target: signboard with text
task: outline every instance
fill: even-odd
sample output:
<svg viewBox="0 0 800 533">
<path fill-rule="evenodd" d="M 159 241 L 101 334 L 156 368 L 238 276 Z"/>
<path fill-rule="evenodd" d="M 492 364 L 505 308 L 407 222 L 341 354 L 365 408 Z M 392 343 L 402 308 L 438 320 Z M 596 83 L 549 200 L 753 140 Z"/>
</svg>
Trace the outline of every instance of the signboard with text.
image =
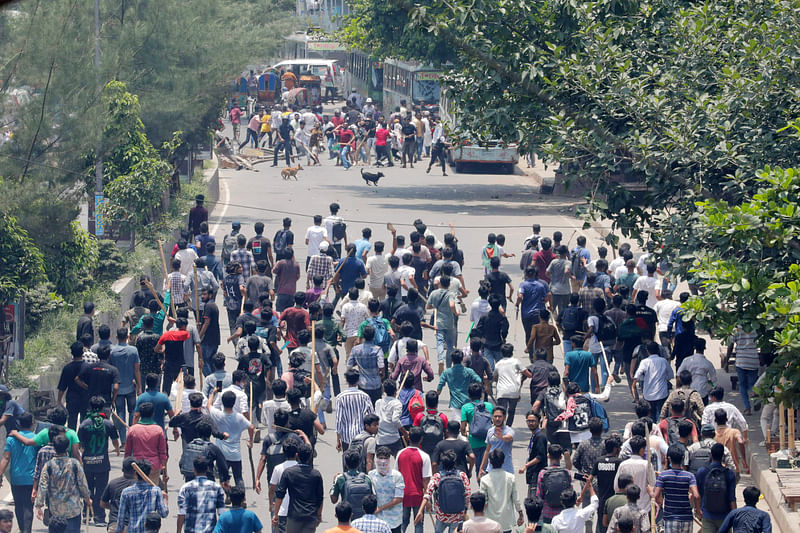
<svg viewBox="0 0 800 533">
<path fill-rule="evenodd" d="M 416 80 L 421 81 L 438 81 L 441 76 L 441 72 L 417 72 L 415 75 Z"/>
<path fill-rule="evenodd" d="M 333 41 L 311 41 L 306 44 L 309 51 L 344 51 L 345 47 L 340 43 Z"/>
</svg>

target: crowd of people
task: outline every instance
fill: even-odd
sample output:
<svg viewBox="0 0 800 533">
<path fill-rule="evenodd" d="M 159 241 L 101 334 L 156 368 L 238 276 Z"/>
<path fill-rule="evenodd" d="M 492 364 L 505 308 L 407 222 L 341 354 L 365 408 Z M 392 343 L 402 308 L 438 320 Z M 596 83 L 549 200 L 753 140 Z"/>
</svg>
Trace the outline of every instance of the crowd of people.
<svg viewBox="0 0 800 533">
<path fill-rule="evenodd" d="M 2 423 L 9 432 L 0 473 L 9 472 L 19 530 L 30 532 L 35 513 L 53 531 L 79 532 L 82 519 L 116 533 L 153 533 L 168 514 L 168 464 L 177 464 L 184 481 L 177 494 L 178 513 L 173 532 L 313 532 L 322 520 L 326 493 L 335 507 L 336 526 L 330 533 L 423 532 L 427 519 L 436 532 L 583 532 L 691 532 L 697 522 L 704 532 L 770 532 L 770 516 L 756 508 L 760 493 L 754 485 L 744 489 L 745 506 L 737 509 L 736 486 L 749 471 L 747 422 L 753 378 L 740 372 L 744 413 L 728 401 L 692 322 L 683 312 L 689 293 L 676 294 L 667 262 L 652 249 L 635 259 L 630 245 L 622 244 L 609 262 L 605 246 L 592 254 L 583 235 L 570 250 L 560 231 L 546 237 L 535 224 L 518 260 L 501 234 L 490 234 L 481 250 L 461 250 L 454 229 L 439 236 L 418 219 L 407 236 L 388 225 L 392 242 L 375 241 L 370 227 L 353 240 L 335 202 L 327 217 L 314 216 L 300 243 L 287 217 L 271 240 L 259 221 L 249 239 L 237 221 L 219 243 L 209 232 L 207 212 L 200 197 L 171 252 L 170 270 L 159 289 L 144 275 L 119 328 L 94 323 L 94 305 L 87 301 L 58 386 L 58 403 L 45 422 L 37 421 L 1 390 Z M 611 421 L 603 405 L 624 378 L 636 410 L 623 428 Z M 754 336 L 741 328 L 732 340 L 738 369 L 748 372 L 759 365 Z M 269 517 L 245 509 L 245 455 L 249 456 L 255 492 L 267 496 Z M 466 261 L 480 261 L 484 274 L 473 298 L 462 273 Z M 515 465 L 511 451 L 520 428 L 516 417 L 525 418 L 526 461 Z M 314 464 L 341 461 L 341 474 L 328 486 Z M 317 447 L 318 437 L 333 429 L 341 458 Z M 526 353 L 517 353 L 509 335 L 522 323 Z M 112 476 L 109 450 L 124 457 L 121 476 Z M 180 457 L 170 457 L 167 439 L 181 440 Z M 223 342 L 219 304 L 225 308 L 229 326 Z M 0 531 L 10 531 L 8 511 L 0 511 Z M 525 278 L 516 286 L 510 274 L 519 268 Z M 252 446 L 260 442 L 259 464 L 253 463 Z M 426 328 L 434 334 L 430 348 L 422 339 Z M 232 373 L 223 350 L 237 359 Z M 518 491 L 517 476 L 524 476 L 527 491 Z M 520 393 L 527 380 L 531 396 Z M 447 388 L 447 406 L 439 400 Z"/>
<path fill-rule="evenodd" d="M 281 151 L 287 167 L 305 157 L 307 166 L 321 165 L 320 156 L 324 151 L 346 170 L 355 164 L 371 165 L 374 159 L 376 166 L 394 166 L 396 160 L 405 168 L 420 162 L 423 157 L 429 158 L 428 171 L 435 165 L 441 165 L 443 175 L 446 175 L 445 149 L 448 145 L 442 122 L 434 119 L 429 111 L 409 108 L 404 100 L 391 113 L 385 114 L 375 107 L 371 98 L 364 98 L 354 89 L 345 101 L 346 105 L 329 115 L 285 105 L 269 109 L 263 107 L 244 117 L 239 106 L 232 106 L 230 113 L 234 144 L 220 133 L 224 126 L 221 121 L 216 144 L 226 146 L 227 156 L 232 157 L 247 146 L 254 148 L 268 148 L 273 150 L 273 166 L 277 166 Z M 240 130 L 243 120 L 246 120 L 245 139 L 239 143 Z"/>
</svg>

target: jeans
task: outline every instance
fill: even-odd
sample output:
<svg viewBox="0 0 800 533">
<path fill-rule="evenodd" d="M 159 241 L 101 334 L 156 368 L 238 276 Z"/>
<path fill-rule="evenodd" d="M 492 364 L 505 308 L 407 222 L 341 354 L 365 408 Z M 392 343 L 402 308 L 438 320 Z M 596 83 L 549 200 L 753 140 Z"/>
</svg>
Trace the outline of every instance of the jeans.
<svg viewBox="0 0 800 533">
<path fill-rule="evenodd" d="M 419 510 L 419 506 L 409 507 L 403 506 L 402 532 L 405 533 L 409 524 L 413 522 L 414 518 Z M 424 521 L 419 522 L 421 523 L 415 525 L 414 528 L 415 533 L 423 533 L 424 529 Z"/>
<path fill-rule="evenodd" d="M 476 475 L 477 480 L 477 474 L 479 471 L 482 460 L 486 450 L 486 446 L 479 448 L 472 448 L 472 451 L 475 457 L 475 465 L 476 465 L 474 470 Z"/>
<path fill-rule="evenodd" d="M 539 322 L 538 313 L 532 315 L 528 317 L 522 317 L 522 321 L 525 338 L 526 345 L 528 344 L 530 337 L 531 331 L 533 326 Z M 530 354 L 533 359 L 534 355 L 533 352 Z"/>
<path fill-rule="evenodd" d="M 442 170 L 444 175 L 446 172 L 446 162 L 445 153 L 444 149 L 440 149 L 434 148 L 431 152 L 431 158 L 429 162 L 428 171 L 435 165 L 438 160 L 441 165 Z"/>
<path fill-rule="evenodd" d="M 131 393 L 117 395 L 115 404 L 117 415 L 124 420 L 130 425 L 132 425 L 133 414 L 137 396 L 135 391 L 129 392 Z M 120 442 L 124 445 L 126 438 L 127 428 L 115 418 L 114 423 L 119 434 Z"/>
<path fill-rule="evenodd" d="M 11 485 L 11 489 L 14 500 L 15 513 L 20 532 L 25 533 L 30 533 L 32 529 L 32 524 L 34 512 L 33 504 L 31 497 L 33 485 Z"/>
<path fill-rule="evenodd" d="M 441 363 L 446 363 L 446 367 L 448 368 L 452 365 L 450 357 L 452 352 L 455 349 L 457 332 L 454 327 L 453 329 L 438 329 L 436 332 L 436 339 L 438 362 Z"/>
<path fill-rule="evenodd" d="M 424 138 L 425 137 L 419 136 L 416 139 L 416 148 L 417 160 L 419 161 L 421 158 L 423 152 Z"/>
<path fill-rule="evenodd" d="M 367 139 L 365 148 L 367 152 L 367 163 L 369 164 L 371 160 L 371 154 L 376 151 L 375 149 L 376 145 L 376 139 L 373 137 Z"/>
<path fill-rule="evenodd" d="M 495 364 L 497 360 L 501 359 L 501 353 L 499 349 L 491 349 L 487 347 L 484 347 L 484 355 L 491 367 L 492 371 L 494 371 Z"/>
<path fill-rule="evenodd" d="M 507 422 L 506 422 L 509 427 L 513 424 L 515 413 L 515 411 L 519 398 L 497 398 L 497 405 L 505 408 L 507 413 Z"/>
<path fill-rule="evenodd" d="M 235 331 L 234 329 L 235 323 L 240 314 L 240 306 L 235 309 L 230 309 L 226 308 L 228 319 L 230 332 L 231 336 Z"/>
<path fill-rule="evenodd" d="M 336 138 L 332 137 L 328 139 L 328 147 L 329 159 L 334 159 L 337 155 L 334 149 L 335 141 L 335 139 Z"/>
<path fill-rule="evenodd" d="M 454 533 L 461 527 L 461 522 L 457 523 L 446 523 L 436 520 L 434 529 L 435 533 L 442 533 L 447 530 L 450 533 Z"/>
<path fill-rule="evenodd" d="M 562 339 L 562 343 L 564 354 L 565 354 L 573 350 L 573 346 L 571 340 L 568 339 L 566 333 L 565 333 L 563 338 Z"/>
<path fill-rule="evenodd" d="M 251 146 L 254 148 L 258 148 L 259 138 L 258 132 L 247 127 L 246 133 L 246 137 L 244 141 L 240 144 L 239 148 L 240 150 L 245 146 L 252 140 Z"/>
<path fill-rule="evenodd" d="M 274 148 L 274 152 L 273 165 L 277 167 L 279 150 L 283 147 L 285 154 L 285 161 L 287 166 L 291 166 L 291 157 L 292 147 L 290 141 L 280 141 L 275 144 Z"/>
<path fill-rule="evenodd" d="M 413 169 L 413 165 L 415 157 L 416 143 L 414 139 L 409 140 L 404 140 L 402 147 L 402 166 L 405 167 L 408 162 Z"/>
<path fill-rule="evenodd" d="M 570 294 L 552 294 L 552 300 L 553 316 L 557 318 L 563 309 L 568 306 L 569 302 Z"/>
<path fill-rule="evenodd" d="M 168 396 L 169 396 L 173 382 L 176 380 L 181 371 L 181 367 L 170 367 L 164 366 L 163 373 L 162 392 Z"/>
<path fill-rule="evenodd" d="M 100 505 L 101 501 L 101 497 L 108 483 L 109 477 L 109 471 L 105 471 L 103 472 L 85 472 L 87 482 L 92 503 L 92 507 L 95 519 L 101 519 L 105 522 L 105 509 Z"/>
<path fill-rule="evenodd" d="M 736 367 L 736 371 L 738 376 L 738 386 L 741 399 L 744 405 L 745 409 L 751 409 L 750 396 L 756 381 L 758 378 L 758 370 L 756 369 L 752 370 Z"/>
<path fill-rule="evenodd" d="M 242 460 L 238 461 L 228 460 L 227 463 L 231 471 L 235 486 L 244 488 L 244 483 L 242 473 Z"/>
<path fill-rule="evenodd" d="M 212 344 L 201 343 L 201 351 L 203 358 L 203 366 L 201 370 L 204 377 L 209 375 L 214 372 L 212 361 L 213 356 L 217 353 L 218 349 L 218 345 Z"/>
<path fill-rule="evenodd" d="M 660 413 L 666 398 L 655 400 L 647 400 L 651 407 L 651 413 L 650 417 L 654 420 L 654 424 L 658 424 L 660 419 Z"/>
<path fill-rule="evenodd" d="M 340 157 L 343 167 L 347 170 L 353 165 L 350 161 L 348 155 L 352 148 L 348 145 L 342 145 L 340 152 Z"/>
<path fill-rule="evenodd" d="M 598 353 L 592 353 L 594 360 L 596 365 L 599 365 L 600 369 L 600 384 L 596 384 L 594 377 L 590 371 L 590 380 L 592 388 L 598 386 L 602 390 L 606 383 L 608 379 L 608 372 L 602 352 Z M 605 355 L 608 356 L 608 350 Z"/>
<path fill-rule="evenodd" d="M 276 310 L 280 313 L 286 309 L 294 305 L 294 294 L 284 294 L 278 293 L 276 299 L 275 306 Z"/>
<path fill-rule="evenodd" d="M 81 533 L 82 528 L 81 515 L 80 513 L 72 518 L 67 519 L 67 526 L 63 533 Z"/>
<path fill-rule="evenodd" d="M 328 384 L 327 382 L 323 391 L 323 398 L 329 402 L 331 401 L 331 393 L 330 378 Z M 324 425 L 326 424 L 325 417 L 325 409 L 318 409 L 318 415 L 319 421 Z"/>
</svg>

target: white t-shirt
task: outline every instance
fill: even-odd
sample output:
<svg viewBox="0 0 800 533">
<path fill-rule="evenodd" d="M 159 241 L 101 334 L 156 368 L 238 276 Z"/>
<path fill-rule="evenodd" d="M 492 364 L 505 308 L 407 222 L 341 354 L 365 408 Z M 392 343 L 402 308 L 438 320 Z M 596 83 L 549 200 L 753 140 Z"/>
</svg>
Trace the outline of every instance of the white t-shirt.
<svg viewBox="0 0 800 533">
<path fill-rule="evenodd" d="M 241 414 L 249 412 L 249 407 L 247 395 L 241 388 L 236 385 L 232 385 L 224 389 L 219 393 L 215 395 L 213 407 L 219 410 L 222 410 L 221 398 L 225 392 L 232 391 L 236 396 L 236 402 L 233 407 L 233 411 Z"/>
<path fill-rule="evenodd" d="M 406 287 L 411 287 L 413 286 L 410 280 L 414 278 L 415 273 L 415 269 L 409 265 L 401 265 L 398 269 L 398 273 L 400 274 L 401 280 L 404 280 Z M 406 297 L 408 292 L 407 289 L 401 286 L 401 296 Z"/>
<path fill-rule="evenodd" d="M 646 305 L 653 309 L 658 301 L 656 297 L 656 288 L 658 284 L 658 280 L 654 275 L 653 277 L 647 276 L 640 276 L 634 284 L 633 289 L 639 291 L 646 291 L 648 294 Z"/>
<path fill-rule="evenodd" d="M 609 267 L 609 271 L 612 272 L 616 272 L 617 268 L 618 268 L 625 265 L 625 259 L 620 256 L 610 262 Z"/>
<path fill-rule="evenodd" d="M 412 337 L 404 337 L 394 342 L 390 349 L 388 356 L 388 362 L 395 365 L 399 359 L 406 355 L 406 344 Z M 427 348 L 426 344 L 419 340 L 417 340 L 418 352 L 420 355 L 424 353 L 424 348 Z"/>
<path fill-rule="evenodd" d="M 617 267 L 613 270 L 615 279 L 618 279 L 628 274 L 628 270 L 626 266 L 624 264 L 622 265 Z"/>
<path fill-rule="evenodd" d="M 512 357 L 505 357 L 496 362 L 495 367 L 495 373 L 497 376 L 497 398 L 520 398 L 521 377 L 524 369 L 516 358 Z"/>
<path fill-rule="evenodd" d="M 312 226 L 307 229 L 305 238 L 308 240 L 308 257 L 319 254 L 319 244 L 328 237 L 328 232 L 324 226 Z"/>
<path fill-rule="evenodd" d="M 670 299 L 665 299 L 657 302 L 654 308 L 656 312 L 658 321 L 658 332 L 666 332 L 670 317 L 675 309 L 681 306 L 680 302 Z"/>
<path fill-rule="evenodd" d="M 476 324 L 482 317 L 487 315 L 490 309 L 490 306 L 487 299 L 476 298 L 471 305 L 470 316 L 470 321 Z"/>
<path fill-rule="evenodd" d="M 212 407 L 209 411 L 210 416 L 214 421 L 219 431 L 230 435 L 227 439 L 217 439 L 216 444 L 227 461 L 241 461 L 241 433 L 250 427 L 250 423 L 242 414 L 234 412 L 229 414 Z"/>
<path fill-rule="evenodd" d="M 366 268 L 369 274 L 369 280 L 368 284 L 370 288 L 382 288 L 383 286 L 384 277 L 389 271 L 388 259 L 389 254 L 377 255 L 372 256 L 367 259 Z"/>
<path fill-rule="evenodd" d="M 193 272 L 193 268 L 194 262 L 198 257 L 195 251 L 191 248 L 187 247 L 186 249 L 178 250 L 174 257 L 181 261 L 180 270 L 181 274 L 187 276 Z"/>
<path fill-rule="evenodd" d="M 645 276 L 647 275 L 646 264 L 651 254 L 649 253 L 643 253 L 639 258 L 637 264 L 637 273 Z"/>
<path fill-rule="evenodd" d="M 357 301 L 348 300 L 346 304 L 342 308 L 342 316 L 344 319 L 344 329 L 347 337 L 353 337 L 357 336 L 360 324 L 369 317 L 369 311 L 365 305 Z"/>
<path fill-rule="evenodd" d="M 275 466 L 270 480 L 269 481 L 270 485 L 277 486 L 280 482 L 284 471 L 289 468 L 298 464 L 297 460 L 288 460 Z M 278 514 L 279 517 L 283 517 L 288 515 L 288 510 L 290 498 L 288 491 L 283 499 Z"/>
</svg>

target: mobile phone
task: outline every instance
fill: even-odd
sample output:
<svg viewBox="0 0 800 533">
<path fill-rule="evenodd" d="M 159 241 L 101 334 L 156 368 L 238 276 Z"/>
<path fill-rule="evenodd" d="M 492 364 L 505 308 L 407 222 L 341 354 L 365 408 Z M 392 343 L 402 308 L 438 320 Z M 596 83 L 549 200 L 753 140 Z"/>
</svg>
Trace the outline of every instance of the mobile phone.
<svg viewBox="0 0 800 533">
<path fill-rule="evenodd" d="M 216 390 L 219 392 L 223 391 L 222 390 L 223 381 L 221 380 L 217 380 L 216 385 Z"/>
</svg>

